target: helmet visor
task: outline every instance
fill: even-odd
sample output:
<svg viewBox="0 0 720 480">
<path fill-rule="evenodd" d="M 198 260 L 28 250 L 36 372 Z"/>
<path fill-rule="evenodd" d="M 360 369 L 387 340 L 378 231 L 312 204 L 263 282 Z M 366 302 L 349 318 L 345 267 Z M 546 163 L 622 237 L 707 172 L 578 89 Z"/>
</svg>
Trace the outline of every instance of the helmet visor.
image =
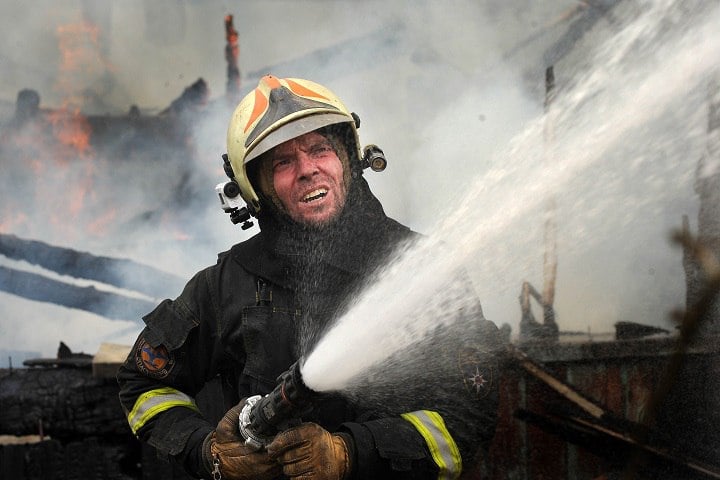
<svg viewBox="0 0 720 480">
<path fill-rule="evenodd" d="M 285 124 L 274 130 L 266 136 L 259 142 L 255 146 L 245 157 L 244 162 L 246 164 L 274 147 L 299 136 L 329 125 L 354 121 L 346 115 L 338 113 L 324 112 L 303 117 Z"/>
</svg>

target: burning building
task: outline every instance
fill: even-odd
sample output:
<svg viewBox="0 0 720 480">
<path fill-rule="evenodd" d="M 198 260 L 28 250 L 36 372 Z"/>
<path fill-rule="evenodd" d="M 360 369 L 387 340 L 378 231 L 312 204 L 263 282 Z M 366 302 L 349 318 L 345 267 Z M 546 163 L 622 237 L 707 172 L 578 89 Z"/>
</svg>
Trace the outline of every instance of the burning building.
<svg viewBox="0 0 720 480">
<path fill-rule="evenodd" d="M 707 155 L 699 165 L 696 186 L 701 205 L 696 236 L 683 236 L 687 281 L 686 336 L 664 329 L 643 328 L 647 318 L 633 318 L 634 322 L 618 322 L 615 338 L 599 342 L 599 335 L 565 331 L 566 320 L 553 309 L 555 294 L 553 278 L 563 275 L 552 264 L 564 261 L 550 234 L 545 238 L 547 273 L 540 293 L 527 282 L 522 289 L 521 315 L 540 338 L 531 334 L 512 353 L 502 385 L 501 419 L 491 456 L 483 465 L 466 465 L 469 478 L 598 478 L 624 472 L 629 478 L 718 478 L 717 433 L 707 426 L 717 423 L 718 388 L 704 379 L 716 377 L 718 345 L 711 326 L 716 315 L 712 309 L 696 310 L 713 284 L 711 250 L 717 257 L 717 171 L 712 168 L 717 154 L 715 94 L 710 91 Z M 2 231 L 0 242 L 5 257 L 17 256 L 46 270 L 87 279 L 96 271 L 114 272 L 120 261 L 62 247 L 24 238 L 39 236 L 34 211 L 64 234 L 63 242 L 100 235 L 107 237 L 150 223 L 181 238 L 200 234 L 189 229 L 185 216 L 193 214 L 200 182 L 190 165 L 206 161 L 194 140 L 198 122 L 212 110 L 225 108 L 222 101 L 210 101 L 206 83 L 199 79 L 165 109 L 152 115 L 132 106 L 126 115 L 86 115 L 71 106 L 50 110 L 42 108 L 41 95 L 28 89 L 19 94 L 14 117 L 0 131 L 2 169 L 21 192 L 3 204 Z M 8 476 L 41 478 L 55 471 L 60 478 L 98 477 L 109 478 L 183 478 L 130 436 L 116 401 L 112 367 L 100 352 L 92 359 L 61 349 L 57 358 L 31 363 L 42 368 L 3 370 L 0 379 L 0 433 L 35 436 L 36 442 L 1 446 L 0 470 Z M 119 292 L 102 293 L 97 303 L 83 286 L 65 281 L 63 286 L 47 281 L 47 276 L 4 267 L 2 285 L 16 295 L 32 296 L 42 292 L 57 292 L 62 301 L 84 300 L 86 309 L 115 300 Z M 108 276 L 92 280 L 150 295 L 137 299 L 133 311 L 97 310 L 103 316 L 128 318 L 168 293 Z M 228 96 L 236 98 L 238 91 L 237 32 L 227 23 Z M 142 278 L 176 292 L 178 279 L 136 263 L 122 265 Z M 592 22 L 613 22 L 613 2 L 582 2 Z M 114 190 L 97 171 L 112 171 L 111 181 L 130 190 L 121 203 L 97 193 Z M 39 260 L 43 251 L 51 261 L 68 255 L 70 266 L 87 265 L 73 274 L 53 263 Z M 566 38 L 547 55 L 554 60 L 574 43 Z M 530 297 L 542 306 L 542 327 L 531 316 Z M 215 417 L 211 390 L 199 401 L 210 417 Z M 708 336 L 692 341 L 692 322 L 698 322 Z M 134 182 L 144 182 L 142 199 L 134 200 Z M 32 183 L 16 172 L 29 166 L 34 173 Z M 19 403 L 17 392 L 37 391 Z M 219 158 L 210 159 L 221 179 Z M 145 166 L 145 179 L 131 174 Z M 433 60 L 429 54 L 417 60 L 425 65 Z"/>
</svg>

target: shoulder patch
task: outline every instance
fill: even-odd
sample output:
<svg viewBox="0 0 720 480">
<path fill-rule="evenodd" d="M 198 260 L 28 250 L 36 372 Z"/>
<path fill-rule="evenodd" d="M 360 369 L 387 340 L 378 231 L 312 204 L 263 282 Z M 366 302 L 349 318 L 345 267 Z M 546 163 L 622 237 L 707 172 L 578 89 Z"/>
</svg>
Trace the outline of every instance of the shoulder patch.
<svg viewBox="0 0 720 480">
<path fill-rule="evenodd" d="M 478 399 L 481 399 L 488 395 L 493 389 L 495 380 L 495 373 L 492 365 L 486 359 L 483 363 L 483 358 L 475 348 L 463 348 L 458 355 L 458 366 L 462 375 L 462 381 L 467 391 Z"/>
<path fill-rule="evenodd" d="M 175 363 L 174 357 L 163 344 L 156 347 L 151 346 L 144 338 L 137 343 L 135 354 L 135 363 L 139 371 L 145 375 L 154 378 L 161 379 L 167 377 L 171 371 Z"/>
</svg>

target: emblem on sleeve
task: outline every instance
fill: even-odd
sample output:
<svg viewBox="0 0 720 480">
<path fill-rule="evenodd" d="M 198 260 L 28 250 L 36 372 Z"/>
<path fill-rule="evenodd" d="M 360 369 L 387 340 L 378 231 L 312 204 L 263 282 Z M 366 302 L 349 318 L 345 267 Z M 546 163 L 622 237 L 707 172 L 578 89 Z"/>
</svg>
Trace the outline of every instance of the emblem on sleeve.
<svg viewBox="0 0 720 480">
<path fill-rule="evenodd" d="M 462 376 L 462 380 L 466 390 L 474 396 L 479 399 L 483 398 L 491 392 L 494 382 L 494 378 L 492 366 L 482 359 L 481 355 L 474 348 L 463 348 L 458 355 L 458 365 Z"/>
<path fill-rule="evenodd" d="M 152 346 L 144 339 L 138 343 L 135 354 L 135 362 L 138 370 L 147 376 L 160 379 L 168 376 L 175 362 L 173 356 L 164 345 Z"/>
</svg>

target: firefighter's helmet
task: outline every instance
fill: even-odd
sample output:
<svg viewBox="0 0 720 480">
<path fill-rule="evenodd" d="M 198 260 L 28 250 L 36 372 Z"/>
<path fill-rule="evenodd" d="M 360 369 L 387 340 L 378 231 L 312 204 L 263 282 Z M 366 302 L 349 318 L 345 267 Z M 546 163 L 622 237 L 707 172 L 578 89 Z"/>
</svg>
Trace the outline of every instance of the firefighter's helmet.
<svg viewBox="0 0 720 480">
<path fill-rule="evenodd" d="M 335 94 L 323 86 L 308 80 L 292 78 L 279 78 L 268 75 L 261 78 L 257 87 L 242 99 L 232 115 L 227 134 L 227 145 L 228 159 L 232 169 L 232 174 L 239 187 L 241 196 L 252 214 L 257 215 L 261 207 L 257 191 L 248 174 L 248 164 L 277 145 L 291 139 L 329 125 L 346 124 L 351 133 L 347 147 L 351 162 L 360 162 L 359 141 L 357 131 L 359 120 L 356 115 L 350 112 Z"/>
</svg>

